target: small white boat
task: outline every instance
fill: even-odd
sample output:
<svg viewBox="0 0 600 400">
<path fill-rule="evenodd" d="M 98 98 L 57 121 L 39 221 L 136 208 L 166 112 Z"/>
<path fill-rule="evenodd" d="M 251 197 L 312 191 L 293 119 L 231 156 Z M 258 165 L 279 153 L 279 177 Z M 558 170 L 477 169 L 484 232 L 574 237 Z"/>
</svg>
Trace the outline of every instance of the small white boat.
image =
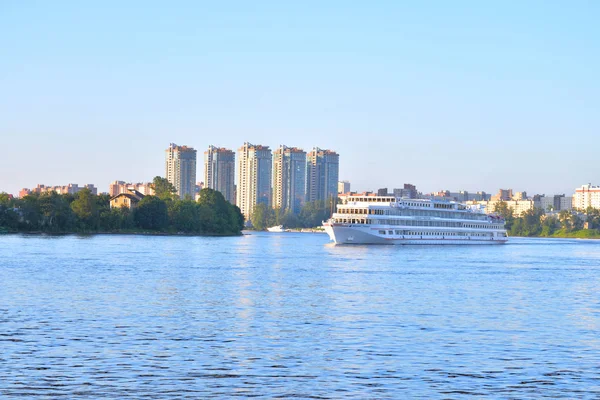
<svg viewBox="0 0 600 400">
<path fill-rule="evenodd" d="M 279 225 L 277 226 L 268 227 L 267 230 L 267 231 L 272 232 L 284 232 L 283 225 Z"/>
</svg>

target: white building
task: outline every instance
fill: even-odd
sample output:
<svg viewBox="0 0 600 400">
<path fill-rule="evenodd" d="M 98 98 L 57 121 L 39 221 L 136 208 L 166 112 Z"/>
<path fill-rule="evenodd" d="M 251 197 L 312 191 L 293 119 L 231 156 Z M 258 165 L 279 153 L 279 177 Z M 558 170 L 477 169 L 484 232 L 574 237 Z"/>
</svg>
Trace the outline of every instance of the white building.
<svg viewBox="0 0 600 400">
<path fill-rule="evenodd" d="M 600 186 L 593 186 L 590 184 L 586 184 L 588 185 L 583 185 L 579 188 L 576 189 L 573 198 L 572 206 L 577 209 L 584 210 L 589 207 L 600 209 Z"/>
</svg>

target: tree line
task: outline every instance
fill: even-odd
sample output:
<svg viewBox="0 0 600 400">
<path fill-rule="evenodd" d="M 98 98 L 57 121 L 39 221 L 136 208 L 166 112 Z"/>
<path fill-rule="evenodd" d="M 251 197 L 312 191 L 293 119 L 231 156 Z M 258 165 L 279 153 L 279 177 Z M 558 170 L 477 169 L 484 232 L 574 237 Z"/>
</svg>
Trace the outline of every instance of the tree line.
<svg viewBox="0 0 600 400">
<path fill-rule="evenodd" d="M 54 192 L 27 195 L 19 199 L 10 198 L 6 193 L 0 193 L 0 231 L 9 232 L 85 233 L 104 232 L 142 232 L 231 235 L 240 233 L 244 226 L 244 218 L 239 208 L 226 201 L 220 192 L 210 189 L 204 189 L 200 192 L 198 202 L 189 198 L 181 199 L 177 196 L 175 188 L 165 178 L 157 177 L 153 180 L 154 195 L 143 197 L 133 210 L 126 207 L 110 208 L 110 196 L 106 194 L 94 195 L 87 187 L 76 194 L 58 194 Z"/>
<path fill-rule="evenodd" d="M 510 236 L 539 237 L 595 237 L 600 236 L 600 210 L 590 207 L 584 210 L 562 210 L 557 214 L 547 214 L 542 208 L 536 208 L 525 211 L 519 216 L 515 216 L 513 209 L 504 202 L 498 202 L 495 207 L 495 212 L 504 217 L 506 223 L 505 226 Z"/>
<path fill-rule="evenodd" d="M 286 228 L 294 229 L 295 228 L 311 228 L 321 226 L 323 221 L 327 220 L 335 210 L 336 198 L 331 198 L 326 201 L 321 200 L 306 202 L 303 206 L 298 214 L 294 213 L 288 209 L 272 208 L 263 203 L 259 203 L 255 205 L 250 216 L 250 221 L 254 229 L 259 230 L 263 230 L 268 227 L 282 225 Z"/>
</svg>

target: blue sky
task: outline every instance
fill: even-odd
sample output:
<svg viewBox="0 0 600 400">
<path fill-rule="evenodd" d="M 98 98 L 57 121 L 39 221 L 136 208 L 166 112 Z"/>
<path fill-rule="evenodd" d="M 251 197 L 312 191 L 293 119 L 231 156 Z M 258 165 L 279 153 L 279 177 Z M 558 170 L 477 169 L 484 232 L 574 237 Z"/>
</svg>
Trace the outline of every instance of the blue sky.
<svg viewBox="0 0 600 400">
<path fill-rule="evenodd" d="M 355 190 L 399 187 L 409 181 L 425 192 L 444 189 L 494 192 L 500 187 L 533 193 L 570 193 L 582 183 L 600 184 L 600 77 L 600 3 L 593 1 L 418 2 L 390 1 L 369 2 L 191 1 L 160 2 L 156 1 L 101 2 L 0 0 L 0 138 L 2 145 L 0 191 L 17 192 L 21 188 L 43 184 L 93 183 L 105 191 L 112 180 L 146 181 L 164 173 L 164 151 L 170 142 L 189 145 L 199 150 L 198 180 L 202 180 L 202 153 L 209 144 L 237 149 L 245 140 L 256 144 L 330 148 L 340 153 L 340 178 L 350 180 Z"/>
</svg>

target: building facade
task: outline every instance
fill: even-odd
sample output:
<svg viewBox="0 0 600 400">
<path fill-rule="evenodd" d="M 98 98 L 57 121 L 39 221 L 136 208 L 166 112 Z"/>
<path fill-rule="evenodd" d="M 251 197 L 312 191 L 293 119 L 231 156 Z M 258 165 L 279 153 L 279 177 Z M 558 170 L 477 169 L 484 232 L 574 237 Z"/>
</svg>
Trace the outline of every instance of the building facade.
<svg viewBox="0 0 600 400">
<path fill-rule="evenodd" d="M 507 207 L 513 210 L 513 214 L 515 217 L 519 217 L 525 212 L 532 209 L 537 208 L 541 208 L 542 206 L 541 202 L 533 199 L 526 199 L 524 200 L 501 200 L 479 201 L 470 201 L 465 203 L 472 205 L 479 205 L 484 208 L 484 212 L 489 213 L 494 213 L 496 209 L 496 205 L 503 202 L 507 205 Z"/>
<path fill-rule="evenodd" d="M 307 161 L 306 152 L 301 149 L 293 147 L 293 148 L 282 145 L 273 154 L 273 171 L 272 190 L 273 194 L 272 203 L 273 207 L 283 210 L 289 210 L 295 214 L 299 214 L 306 197 L 306 169 Z"/>
<path fill-rule="evenodd" d="M 573 197 L 572 206 L 577 209 L 584 210 L 589 207 L 600 209 L 600 186 L 594 186 L 590 184 L 586 184 L 588 185 L 583 185 L 575 190 Z"/>
<path fill-rule="evenodd" d="M 337 188 L 339 173 L 339 156 L 336 152 L 329 150 L 325 150 L 315 147 L 307 155 L 306 201 L 326 200 L 337 197 L 338 192 Z"/>
<path fill-rule="evenodd" d="M 338 184 L 338 194 L 349 193 L 351 190 L 351 185 L 349 181 L 339 181 Z"/>
<path fill-rule="evenodd" d="M 181 199 L 188 195 L 193 199 L 195 195 L 196 169 L 196 150 L 187 146 L 181 146 L 171 143 L 165 151 L 165 177 L 176 189 Z"/>
<path fill-rule="evenodd" d="M 122 193 L 129 193 L 130 190 L 134 190 L 144 195 L 153 195 L 154 191 L 150 182 L 144 183 L 129 183 L 122 181 L 113 181 L 109 186 L 109 195 L 112 197 Z"/>
<path fill-rule="evenodd" d="M 545 196 L 546 195 L 539 196 L 540 206 L 544 211 L 548 212 L 552 211 L 555 212 L 563 210 L 572 210 L 573 197 L 568 197 L 563 194 L 559 194 L 561 195 Z M 535 199 L 538 196 L 534 196 Z"/>
<path fill-rule="evenodd" d="M 42 184 L 38 184 L 34 189 L 23 188 L 19 193 L 19 197 L 23 197 L 30 194 L 35 193 L 39 194 L 46 193 L 55 192 L 58 194 L 75 194 L 84 189 L 89 189 L 92 194 L 97 195 L 98 191 L 96 187 L 92 184 L 88 184 L 81 186 L 73 183 L 62 186 L 47 186 Z"/>
<path fill-rule="evenodd" d="M 262 203 L 270 207 L 271 202 L 272 155 L 269 146 L 256 145 L 246 142 L 243 146 L 238 149 L 238 155 L 237 170 L 238 181 L 236 199 L 236 204 L 246 218 L 250 217 L 254 207 L 257 203 Z"/>
<path fill-rule="evenodd" d="M 512 200 L 513 198 L 513 193 L 512 189 L 499 189 L 498 193 L 495 195 L 491 196 L 491 201 L 505 201 Z"/>
<path fill-rule="evenodd" d="M 393 191 L 393 195 L 398 198 L 418 199 L 418 194 L 416 186 L 412 184 L 405 184 L 404 183 L 403 188 L 394 188 Z"/>
<path fill-rule="evenodd" d="M 211 145 L 204 154 L 204 187 L 221 192 L 226 200 L 232 204 L 236 203 L 235 194 L 235 153 L 231 150 L 223 148 L 218 148 Z"/>
</svg>

